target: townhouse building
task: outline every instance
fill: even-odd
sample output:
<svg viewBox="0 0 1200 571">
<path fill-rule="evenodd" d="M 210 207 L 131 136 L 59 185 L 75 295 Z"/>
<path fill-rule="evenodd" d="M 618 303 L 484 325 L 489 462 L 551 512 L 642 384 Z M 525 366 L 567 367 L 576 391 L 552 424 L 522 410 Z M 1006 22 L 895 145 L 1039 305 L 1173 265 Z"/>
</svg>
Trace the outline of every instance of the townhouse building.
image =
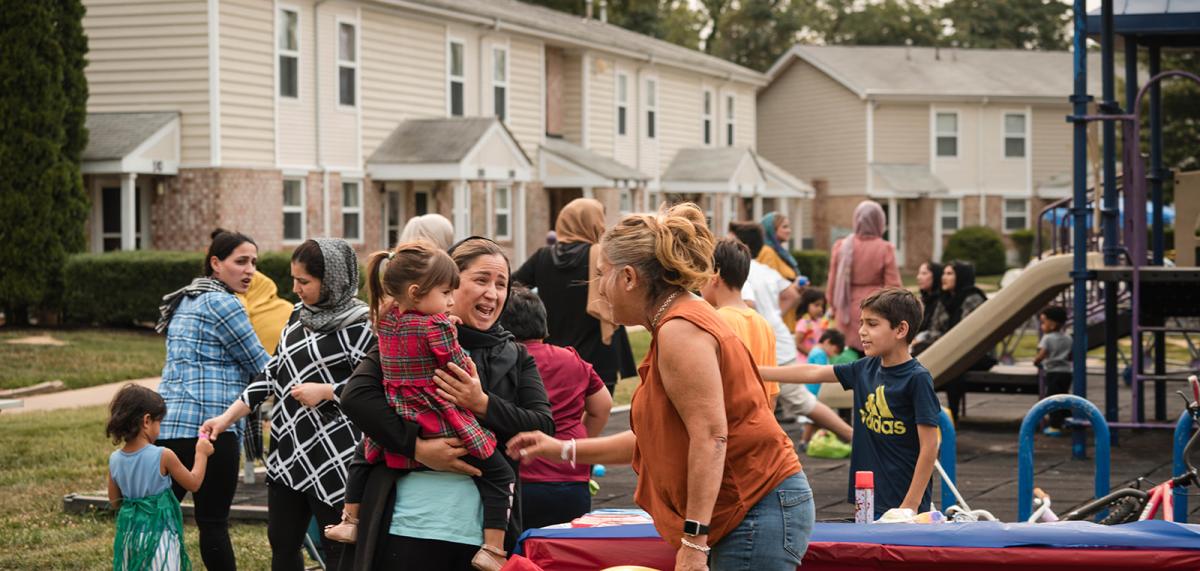
<svg viewBox="0 0 1200 571">
<path fill-rule="evenodd" d="M 89 39 L 89 145 L 84 154 L 85 183 L 94 198 L 89 228 L 92 249 L 202 249 L 215 226 L 247 232 L 266 250 L 286 249 L 314 236 L 345 237 L 361 254 L 394 244 L 407 218 L 434 211 L 451 218 L 460 237 L 476 234 L 494 237 L 519 261 L 543 242 L 560 208 L 573 197 L 590 196 L 604 201 L 613 222 L 623 213 L 655 209 L 662 200 L 697 200 L 710 214 L 714 225 L 775 209 L 800 212 L 812 187 L 757 154 L 757 90 L 767 84 L 767 76 L 705 54 L 634 33 L 610 24 L 508 0 L 88 0 L 84 25 Z"/>
<path fill-rule="evenodd" d="M 1064 119 L 1070 113 L 1071 55 L 1067 52 L 890 47 L 794 46 L 767 73 L 771 83 L 758 94 L 758 147 L 762 154 L 796 176 L 815 181 L 816 193 L 803 239 L 820 249 L 851 232 L 852 212 L 859 201 L 870 198 L 881 203 L 889 215 L 887 237 L 896 244 L 900 263 L 911 269 L 930 259 L 940 260 L 949 236 L 963 226 L 989 226 L 1007 237 L 1010 232 L 1031 227 L 1044 204 L 1069 196 L 1071 185 L 1071 126 Z"/>
</svg>

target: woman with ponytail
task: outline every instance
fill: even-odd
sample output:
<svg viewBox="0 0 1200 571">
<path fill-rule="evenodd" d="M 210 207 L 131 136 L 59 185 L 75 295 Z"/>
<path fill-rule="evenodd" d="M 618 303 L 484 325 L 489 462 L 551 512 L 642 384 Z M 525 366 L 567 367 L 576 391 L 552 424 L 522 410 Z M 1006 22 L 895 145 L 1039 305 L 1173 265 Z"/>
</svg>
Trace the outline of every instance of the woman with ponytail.
<svg viewBox="0 0 1200 571">
<path fill-rule="evenodd" d="M 601 294 L 611 305 L 615 323 L 643 326 L 652 333 L 651 347 L 640 368 L 641 382 L 632 399 L 631 431 L 606 437 L 564 442 L 534 431 L 518 435 L 508 442 L 510 456 L 585 463 L 631 462 L 639 475 L 634 501 L 650 513 L 661 536 L 677 548 L 676 570 L 752 568 L 758 571 L 794 571 L 806 550 L 814 519 L 812 493 L 789 439 L 773 418 L 755 365 L 742 343 L 708 303 L 690 293 L 707 284 L 713 275 L 712 261 L 715 243 L 702 212 L 694 204 L 681 204 L 654 215 L 629 215 L 603 236 L 598 281 Z"/>
</svg>

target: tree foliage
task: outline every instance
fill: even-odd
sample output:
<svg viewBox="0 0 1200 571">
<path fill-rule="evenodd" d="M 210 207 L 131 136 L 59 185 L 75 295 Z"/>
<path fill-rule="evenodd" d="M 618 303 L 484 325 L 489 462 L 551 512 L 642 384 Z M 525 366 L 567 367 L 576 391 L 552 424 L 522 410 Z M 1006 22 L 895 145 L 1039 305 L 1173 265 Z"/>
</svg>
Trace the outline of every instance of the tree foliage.
<svg viewBox="0 0 1200 571">
<path fill-rule="evenodd" d="M 0 307 L 4 308 L 9 322 L 24 322 L 31 307 L 55 303 L 61 293 L 62 269 L 68 254 L 82 248 L 87 205 L 78 163 L 87 138 L 85 127 L 87 87 L 83 74 L 84 56 L 87 49 L 81 21 L 84 9 L 78 0 L 57 0 L 44 2 L 9 2 L 0 13 Z"/>
</svg>

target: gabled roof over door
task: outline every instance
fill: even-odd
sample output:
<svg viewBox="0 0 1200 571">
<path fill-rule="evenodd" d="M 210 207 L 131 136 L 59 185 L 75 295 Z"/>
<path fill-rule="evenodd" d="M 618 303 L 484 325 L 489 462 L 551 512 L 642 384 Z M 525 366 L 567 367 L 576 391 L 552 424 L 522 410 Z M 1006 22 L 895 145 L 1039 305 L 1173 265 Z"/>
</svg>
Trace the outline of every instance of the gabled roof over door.
<svg viewBox="0 0 1200 571">
<path fill-rule="evenodd" d="M 532 163 L 503 123 L 495 118 L 470 117 L 466 118 L 414 119 L 401 122 L 366 161 L 366 174 L 375 180 L 501 180 L 530 181 L 533 173 Z"/>
<path fill-rule="evenodd" d="M 89 113 L 85 121 L 89 133 L 88 143 L 82 154 L 81 170 L 85 174 L 157 174 L 174 175 L 178 173 L 180 158 L 180 123 L 179 114 L 175 112 L 149 112 L 145 113 Z"/>
</svg>

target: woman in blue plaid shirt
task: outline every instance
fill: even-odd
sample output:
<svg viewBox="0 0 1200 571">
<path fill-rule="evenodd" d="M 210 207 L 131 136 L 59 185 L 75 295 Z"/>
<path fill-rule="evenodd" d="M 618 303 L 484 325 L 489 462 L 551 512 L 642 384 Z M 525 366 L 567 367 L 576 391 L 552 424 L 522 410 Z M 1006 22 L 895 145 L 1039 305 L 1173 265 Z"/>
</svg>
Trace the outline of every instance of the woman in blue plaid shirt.
<svg viewBox="0 0 1200 571">
<path fill-rule="evenodd" d="M 251 238 L 239 233 L 216 230 L 205 258 L 204 275 L 185 287 L 164 297 L 156 330 L 167 335 L 167 354 L 159 390 L 167 405 L 167 414 L 162 423 L 158 444 L 173 451 L 189 470 L 194 459 L 196 439 L 204 420 L 221 414 L 227 405 L 239 396 L 252 378 L 264 369 L 270 358 L 256 336 L 246 311 L 234 294 L 246 291 L 256 270 L 257 246 Z M 240 427 L 234 426 L 213 441 L 215 451 L 208 461 L 208 472 L 200 489 L 193 494 L 201 554 L 205 567 L 211 570 L 235 570 L 236 563 L 228 531 L 228 517 L 238 477 Z M 174 494 L 181 499 L 187 491 L 175 484 Z"/>
</svg>

